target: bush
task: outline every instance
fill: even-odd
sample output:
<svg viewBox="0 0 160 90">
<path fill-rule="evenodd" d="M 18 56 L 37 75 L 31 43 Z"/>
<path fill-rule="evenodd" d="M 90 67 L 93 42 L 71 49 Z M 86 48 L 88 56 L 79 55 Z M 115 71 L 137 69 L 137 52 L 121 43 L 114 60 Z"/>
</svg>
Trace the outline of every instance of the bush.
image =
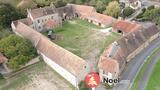
<svg viewBox="0 0 160 90">
<path fill-rule="evenodd" d="M 88 87 L 86 86 L 84 81 L 81 81 L 79 84 L 80 90 L 92 90 L 90 88 L 86 88 Z"/>
<path fill-rule="evenodd" d="M 4 54 L 9 60 L 8 64 L 6 64 L 10 67 L 8 68 L 15 69 L 19 68 L 22 64 L 23 65 L 29 61 L 29 60 L 33 58 L 37 55 L 36 50 L 32 45 L 30 41 L 27 40 L 22 38 L 15 35 L 11 35 L 7 37 L 0 40 L 0 52 Z"/>
<path fill-rule="evenodd" d="M 145 13 L 146 9 L 147 8 L 143 8 L 142 11 L 136 18 L 142 18 L 144 13 Z"/>
<path fill-rule="evenodd" d="M 125 7 L 127 8 L 124 8 L 123 12 L 123 16 L 126 17 L 127 17 L 133 14 L 134 12 L 135 11 L 131 8 L 129 7 Z"/>
<path fill-rule="evenodd" d="M 152 6 L 150 6 L 146 9 L 150 10 L 155 8 L 153 4 Z"/>
</svg>

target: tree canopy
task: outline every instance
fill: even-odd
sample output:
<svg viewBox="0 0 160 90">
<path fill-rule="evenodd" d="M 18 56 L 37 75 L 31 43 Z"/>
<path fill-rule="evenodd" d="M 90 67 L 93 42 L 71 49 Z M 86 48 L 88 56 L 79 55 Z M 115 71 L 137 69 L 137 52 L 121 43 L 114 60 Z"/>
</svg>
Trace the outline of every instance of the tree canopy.
<svg viewBox="0 0 160 90">
<path fill-rule="evenodd" d="M 25 16 L 25 15 L 21 13 L 19 9 L 14 8 L 12 5 L 8 4 L 0 3 L 0 26 L 4 27 L 7 28 L 5 27 L 10 27 L 12 21 L 22 18 L 26 17 Z"/>
<path fill-rule="evenodd" d="M 117 18 L 119 14 L 120 10 L 120 9 L 119 5 L 117 1 L 113 1 L 109 3 L 107 7 L 106 5 L 106 9 L 103 13 L 110 16 Z"/>
<path fill-rule="evenodd" d="M 36 53 L 36 49 L 32 46 L 31 42 L 18 36 L 14 35 L 10 35 L 10 36 L 4 38 L 0 40 L 0 52 L 4 54 L 9 60 L 8 65 L 11 69 L 16 69 L 22 65 L 26 63 L 31 59 L 37 55 Z"/>
</svg>

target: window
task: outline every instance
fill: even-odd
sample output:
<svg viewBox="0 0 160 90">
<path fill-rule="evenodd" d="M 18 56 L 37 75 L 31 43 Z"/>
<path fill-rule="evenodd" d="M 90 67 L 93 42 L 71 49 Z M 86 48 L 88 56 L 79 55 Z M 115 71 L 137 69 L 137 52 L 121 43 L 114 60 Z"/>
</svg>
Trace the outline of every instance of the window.
<svg viewBox="0 0 160 90">
<path fill-rule="evenodd" d="M 40 20 L 38 20 L 38 23 L 40 23 Z"/>
<path fill-rule="evenodd" d="M 40 25 L 39 28 L 40 29 L 41 29 Z"/>
</svg>

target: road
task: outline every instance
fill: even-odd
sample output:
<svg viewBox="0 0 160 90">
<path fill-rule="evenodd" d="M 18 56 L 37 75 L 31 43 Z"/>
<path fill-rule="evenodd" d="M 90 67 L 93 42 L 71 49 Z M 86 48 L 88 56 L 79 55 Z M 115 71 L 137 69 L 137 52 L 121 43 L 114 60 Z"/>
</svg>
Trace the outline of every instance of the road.
<svg viewBox="0 0 160 90">
<path fill-rule="evenodd" d="M 152 58 L 151 63 L 150 61 L 147 67 L 144 72 L 143 77 L 142 75 L 141 79 L 138 84 L 137 90 L 144 90 L 145 89 L 145 85 L 148 84 L 146 82 L 148 81 L 149 77 L 152 73 L 153 68 L 157 61 L 159 60 L 160 56 L 160 52 L 158 53 Z"/>
<path fill-rule="evenodd" d="M 126 81 L 130 82 L 131 83 L 129 84 L 124 84 L 126 85 L 122 84 L 124 85 L 119 85 L 118 88 L 114 88 L 114 90 L 129 90 L 129 86 L 131 86 L 130 84 L 132 84 L 135 78 L 135 77 L 141 66 L 149 55 L 158 47 L 159 47 L 160 43 L 160 38 L 158 38 L 151 43 L 150 44 L 150 45 L 143 50 L 130 61 L 127 65 L 125 69 L 120 76 L 121 78 L 121 82 Z M 125 88 L 127 89 L 124 89 Z"/>
</svg>

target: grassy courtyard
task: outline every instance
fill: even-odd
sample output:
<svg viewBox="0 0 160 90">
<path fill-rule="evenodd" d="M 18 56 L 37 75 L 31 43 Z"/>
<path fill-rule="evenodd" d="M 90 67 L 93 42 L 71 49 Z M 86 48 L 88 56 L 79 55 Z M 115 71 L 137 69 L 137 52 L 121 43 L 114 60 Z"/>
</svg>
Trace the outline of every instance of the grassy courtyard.
<svg viewBox="0 0 160 90">
<path fill-rule="evenodd" d="M 155 65 L 153 69 L 152 73 L 149 79 L 146 87 L 145 86 L 145 90 L 160 90 L 160 71 L 159 73 L 160 65 L 160 58 Z"/>
<path fill-rule="evenodd" d="M 101 28 L 97 26 L 87 22 L 88 21 L 78 19 L 74 19 L 76 20 L 65 21 L 62 26 L 55 29 L 54 30 L 56 37 L 57 37 L 55 41 L 54 39 L 53 42 L 59 45 L 75 54 L 87 60 L 96 59 L 98 58 L 100 54 L 103 50 L 106 47 L 114 41 L 118 39 L 121 36 L 118 34 L 110 32 L 106 33 L 101 32 L 102 28 Z M 47 32 L 42 32 L 46 35 L 47 35 Z"/>
</svg>

